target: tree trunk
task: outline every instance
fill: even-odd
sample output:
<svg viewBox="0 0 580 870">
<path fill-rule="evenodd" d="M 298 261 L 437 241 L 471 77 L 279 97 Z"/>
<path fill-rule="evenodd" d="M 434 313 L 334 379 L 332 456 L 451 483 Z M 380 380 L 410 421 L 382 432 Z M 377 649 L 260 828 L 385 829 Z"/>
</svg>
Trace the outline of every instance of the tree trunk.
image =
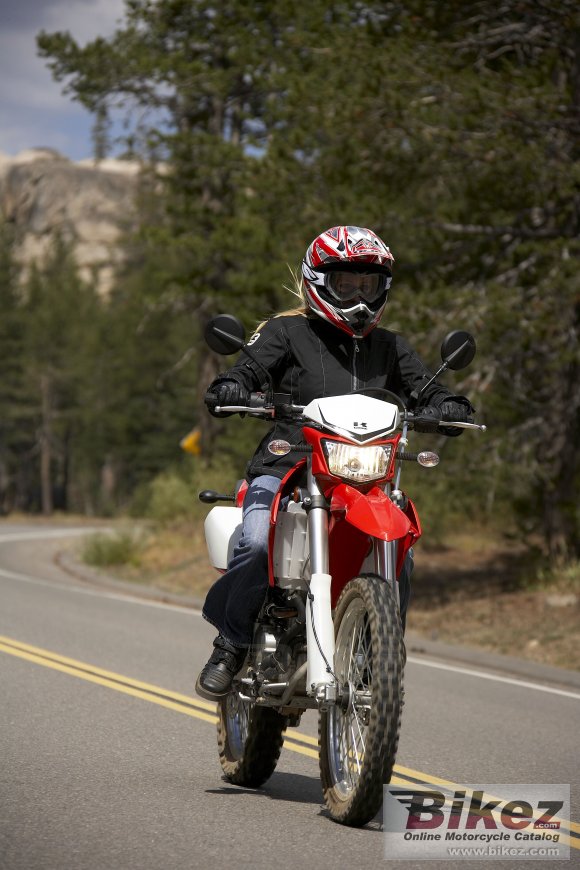
<svg viewBox="0 0 580 870">
<path fill-rule="evenodd" d="M 42 420 L 40 436 L 40 472 L 41 494 L 41 507 L 43 515 L 51 515 L 53 511 L 52 482 L 51 475 L 51 441 L 52 437 L 51 426 L 51 387 L 49 375 L 42 374 L 40 379 L 41 397 L 41 408 Z"/>
<path fill-rule="evenodd" d="M 198 379 L 196 403 L 199 410 L 198 425 L 200 432 L 200 438 L 201 456 L 205 459 L 211 458 L 215 443 L 215 438 L 219 430 L 218 420 L 210 415 L 204 403 L 204 397 L 209 386 L 219 373 L 228 367 L 227 361 L 212 352 L 206 347 L 199 356 L 198 369 Z M 201 335 L 203 335 L 203 328 L 208 318 L 202 323 Z"/>
</svg>

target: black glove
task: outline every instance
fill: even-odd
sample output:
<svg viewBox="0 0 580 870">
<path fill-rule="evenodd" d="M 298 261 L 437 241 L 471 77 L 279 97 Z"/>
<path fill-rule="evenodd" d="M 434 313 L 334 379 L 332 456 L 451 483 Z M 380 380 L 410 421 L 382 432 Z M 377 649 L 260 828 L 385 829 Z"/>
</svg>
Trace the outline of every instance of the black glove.
<svg viewBox="0 0 580 870">
<path fill-rule="evenodd" d="M 474 410 L 467 398 L 459 396 L 445 400 L 440 407 L 442 416 L 442 420 L 447 421 L 474 423 L 473 416 Z M 463 429 L 454 427 L 440 427 L 439 431 L 444 434 L 450 437 L 456 437 L 462 434 Z"/>
<path fill-rule="evenodd" d="M 431 406 L 427 406 L 415 411 L 414 431 L 425 433 L 439 433 L 439 423 L 442 419 L 442 413 L 440 407 Z"/>
<path fill-rule="evenodd" d="M 472 423 L 473 419 L 472 415 L 473 411 L 469 403 L 460 402 L 455 400 L 446 400 L 439 406 L 442 413 L 442 420 L 447 421 Z"/>
<path fill-rule="evenodd" d="M 427 406 L 416 411 L 417 418 L 414 425 L 415 431 L 426 433 L 435 433 L 455 437 L 462 434 L 463 429 L 452 427 L 440 427 L 439 423 L 446 420 L 456 422 L 473 422 L 472 414 L 474 410 L 468 400 L 461 397 L 455 397 L 445 401 L 439 406 Z"/>
<path fill-rule="evenodd" d="M 216 406 L 231 406 L 235 405 L 244 406 L 248 405 L 250 396 L 249 392 L 241 385 L 237 381 L 224 379 L 213 384 L 206 393 L 204 400 L 209 412 L 215 417 L 221 417 L 230 416 L 233 412 L 215 412 Z"/>
</svg>

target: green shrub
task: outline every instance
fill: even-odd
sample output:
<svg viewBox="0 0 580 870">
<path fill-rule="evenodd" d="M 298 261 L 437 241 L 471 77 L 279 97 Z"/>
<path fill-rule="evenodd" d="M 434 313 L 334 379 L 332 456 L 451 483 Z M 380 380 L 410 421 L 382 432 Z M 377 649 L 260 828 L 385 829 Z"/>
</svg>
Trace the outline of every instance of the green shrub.
<svg viewBox="0 0 580 870">
<path fill-rule="evenodd" d="M 144 507 L 144 516 L 160 523 L 166 523 L 192 514 L 197 495 L 193 486 L 174 472 L 169 471 L 159 475 L 148 485 L 147 501 Z"/>
<path fill-rule="evenodd" d="M 198 497 L 199 492 L 204 489 L 212 489 L 224 493 L 233 493 L 236 482 L 243 472 L 233 467 L 227 456 L 209 464 L 196 460 L 185 463 L 181 468 L 161 473 L 151 481 L 139 487 L 132 499 L 130 510 L 132 516 L 150 519 L 159 524 L 167 524 L 180 519 L 201 519 L 208 513 L 208 506 L 199 502 Z"/>
<path fill-rule="evenodd" d="M 140 554 L 143 546 L 142 536 L 132 531 L 120 531 L 113 533 L 99 533 L 91 536 L 84 540 L 81 555 L 85 563 L 99 567 L 106 567 L 116 565 L 129 565 L 138 566 Z"/>
</svg>

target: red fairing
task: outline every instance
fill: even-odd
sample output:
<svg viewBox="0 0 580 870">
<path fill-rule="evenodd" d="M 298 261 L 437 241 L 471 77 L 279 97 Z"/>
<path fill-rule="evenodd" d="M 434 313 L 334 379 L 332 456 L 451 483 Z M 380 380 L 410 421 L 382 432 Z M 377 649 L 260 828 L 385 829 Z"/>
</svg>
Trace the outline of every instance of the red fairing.
<svg viewBox="0 0 580 870">
<path fill-rule="evenodd" d="M 331 588 L 331 606 L 334 608 L 345 585 L 353 578 L 360 574 L 362 564 L 370 549 L 371 543 L 370 537 L 345 521 L 344 514 L 331 515 L 329 526 L 329 571 L 332 577 Z"/>
</svg>

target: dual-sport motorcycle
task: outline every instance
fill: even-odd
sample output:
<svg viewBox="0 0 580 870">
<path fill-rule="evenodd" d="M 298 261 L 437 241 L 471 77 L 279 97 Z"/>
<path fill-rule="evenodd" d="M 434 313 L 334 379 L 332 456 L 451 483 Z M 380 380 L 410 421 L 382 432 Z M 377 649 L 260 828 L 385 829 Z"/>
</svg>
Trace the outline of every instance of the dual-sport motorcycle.
<svg viewBox="0 0 580 870">
<path fill-rule="evenodd" d="M 435 466 L 440 458 L 433 452 L 408 453 L 408 434 L 414 428 L 433 428 L 433 419 L 422 420 L 420 411 L 408 411 L 399 397 L 389 391 L 374 388 L 340 396 L 316 399 L 305 406 L 293 405 L 274 393 L 268 372 L 264 369 L 268 392 L 252 394 L 248 406 L 224 406 L 215 410 L 244 413 L 269 419 L 290 418 L 302 427 L 301 458 L 282 480 L 271 509 L 269 544 L 269 590 L 254 628 L 253 643 L 228 695 L 219 700 L 217 735 L 220 761 L 227 780 L 244 787 L 258 787 L 272 775 L 281 751 L 286 727 L 298 725 L 305 709 L 319 710 L 319 765 L 325 801 L 332 818 L 345 825 L 362 826 L 374 817 L 382 805 L 383 784 L 390 782 L 396 757 L 403 700 L 403 673 L 406 657 L 399 608 L 398 578 L 408 551 L 422 533 L 415 505 L 400 488 L 402 462 L 414 461 L 425 467 Z M 198 494 L 202 502 L 235 501 L 235 506 L 214 507 L 204 521 L 210 564 L 223 573 L 241 534 L 243 496 L 248 485 L 243 481 L 233 497 L 206 490 Z M 244 327 L 231 315 L 220 315 L 209 322 L 205 337 L 212 350 L 226 354 L 242 350 L 261 367 L 244 342 Z M 472 335 L 457 330 L 445 338 L 441 350 L 443 362 L 433 379 L 446 369 L 458 370 L 470 364 L 476 350 Z M 277 439 L 268 446 L 273 455 L 284 455 L 298 447 Z M 484 430 L 484 425 L 446 422 L 440 425 Z M 413 400 L 417 407 L 429 380 Z"/>
</svg>

